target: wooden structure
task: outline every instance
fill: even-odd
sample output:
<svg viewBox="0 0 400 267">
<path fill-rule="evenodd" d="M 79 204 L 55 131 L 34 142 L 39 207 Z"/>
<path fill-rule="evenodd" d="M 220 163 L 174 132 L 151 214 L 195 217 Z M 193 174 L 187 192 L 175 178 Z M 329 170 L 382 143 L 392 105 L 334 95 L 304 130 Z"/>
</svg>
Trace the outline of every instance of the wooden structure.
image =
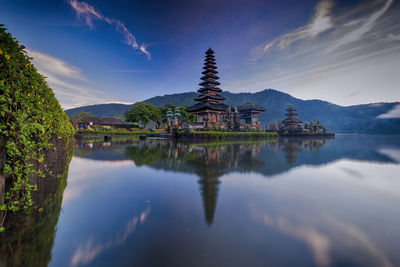
<svg viewBox="0 0 400 267">
<path fill-rule="evenodd" d="M 213 127 L 224 124 L 228 106 L 221 102 L 225 99 L 225 98 L 219 94 L 223 91 L 216 86 L 221 84 L 217 81 L 219 78 L 216 74 L 218 73 L 213 50 L 210 47 L 206 52 L 205 60 L 201 80 L 203 81 L 198 85 L 203 86 L 196 91 L 201 94 L 193 100 L 200 102 L 187 108 L 188 113 L 197 114 L 197 121 L 195 126 L 206 127 Z"/>
<path fill-rule="evenodd" d="M 260 127 L 260 125 L 258 117 L 259 113 L 265 112 L 264 108 L 255 104 L 248 102 L 247 103 L 240 105 L 237 109 L 240 115 L 240 122 L 242 126 Z"/>
</svg>

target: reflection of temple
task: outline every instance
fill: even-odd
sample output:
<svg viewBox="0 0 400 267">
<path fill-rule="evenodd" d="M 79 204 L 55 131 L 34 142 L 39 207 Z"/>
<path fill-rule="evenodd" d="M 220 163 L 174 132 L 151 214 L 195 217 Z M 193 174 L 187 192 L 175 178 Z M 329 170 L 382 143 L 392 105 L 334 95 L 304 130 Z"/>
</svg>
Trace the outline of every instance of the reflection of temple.
<svg viewBox="0 0 400 267">
<path fill-rule="evenodd" d="M 297 154 L 304 149 L 309 151 L 312 152 L 318 152 L 321 147 L 325 145 L 326 141 L 327 140 L 322 138 L 320 139 L 289 138 L 291 137 L 287 138 L 280 138 L 278 144 L 279 150 L 281 151 L 285 151 L 286 153 L 286 157 L 285 155 L 288 165 L 292 165 L 296 162 Z"/>
<path fill-rule="evenodd" d="M 182 143 L 151 141 L 145 141 L 131 146 L 127 146 L 125 152 L 127 157 L 132 159 L 137 166 L 146 165 L 167 170 L 194 173 L 200 177 L 198 181 L 200 188 L 205 216 L 206 224 L 211 225 L 214 219 L 220 182 L 218 178 L 232 171 L 250 171 L 262 166 L 265 163 L 257 158 L 260 151 L 265 145 L 264 143 L 252 144 L 211 145 L 193 145 Z"/>
<path fill-rule="evenodd" d="M 206 221 L 208 225 L 211 225 L 213 221 L 216 208 L 216 205 L 220 182 L 218 178 L 224 174 L 226 170 L 239 168 L 242 169 L 253 169 L 263 164 L 263 162 L 257 159 L 256 156 L 260 150 L 258 146 L 251 146 L 236 144 L 229 146 L 197 146 L 193 149 L 196 151 L 196 158 L 188 161 L 187 164 L 195 170 L 196 174 L 200 176 L 199 182 L 203 203 Z"/>
<path fill-rule="evenodd" d="M 218 179 L 219 178 L 209 177 L 201 177 L 199 181 L 202 198 L 204 211 L 205 215 L 205 219 L 208 225 L 211 225 L 213 221 L 216 208 L 217 197 L 219 189 L 219 185 L 220 183 Z"/>
</svg>

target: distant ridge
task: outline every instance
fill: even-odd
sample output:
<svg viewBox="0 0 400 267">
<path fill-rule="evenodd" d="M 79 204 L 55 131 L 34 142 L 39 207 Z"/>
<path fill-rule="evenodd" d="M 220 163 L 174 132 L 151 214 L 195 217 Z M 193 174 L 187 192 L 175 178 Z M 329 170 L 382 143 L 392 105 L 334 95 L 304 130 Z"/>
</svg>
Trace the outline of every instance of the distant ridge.
<svg viewBox="0 0 400 267">
<path fill-rule="evenodd" d="M 265 108 L 266 112 L 260 115 L 260 120 L 263 125 L 267 125 L 269 122 L 278 121 L 284 119 L 285 110 L 290 103 L 297 109 L 298 118 L 304 121 L 309 121 L 315 119 L 326 125 L 329 131 L 333 131 L 339 133 L 381 133 L 400 134 L 400 118 L 388 119 L 378 119 L 377 117 L 388 112 L 400 104 L 400 102 L 364 104 L 344 107 L 328 102 L 320 100 L 302 100 L 294 97 L 289 94 L 272 89 L 266 89 L 262 91 L 254 93 L 233 93 L 225 91 L 221 94 L 227 99 L 223 102 L 234 107 L 244 103 L 251 102 Z M 77 114 L 81 111 L 89 112 L 96 116 L 100 116 L 113 117 L 119 115 L 124 115 L 125 111 L 131 109 L 133 105 L 119 104 L 100 104 L 80 107 L 66 110 L 67 115 Z M 199 94 L 192 92 L 187 92 L 153 97 L 144 101 L 155 105 L 159 107 L 163 107 L 168 104 L 181 105 L 190 105 L 194 103 L 193 98 Z"/>
</svg>

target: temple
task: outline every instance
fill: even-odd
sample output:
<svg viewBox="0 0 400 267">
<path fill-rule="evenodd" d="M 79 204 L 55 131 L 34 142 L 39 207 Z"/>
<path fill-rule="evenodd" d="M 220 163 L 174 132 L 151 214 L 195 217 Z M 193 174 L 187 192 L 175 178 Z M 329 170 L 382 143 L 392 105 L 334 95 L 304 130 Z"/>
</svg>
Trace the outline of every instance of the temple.
<svg viewBox="0 0 400 267">
<path fill-rule="evenodd" d="M 224 123 L 226 114 L 227 112 L 228 106 L 221 102 L 226 98 L 220 95 L 221 89 L 216 86 L 221 84 L 217 81 L 219 78 L 216 74 L 218 73 L 213 50 L 210 48 L 206 51 L 206 55 L 201 80 L 203 81 L 198 85 L 203 86 L 196 91 L 201 94 L 193 100 L 200 102 L 187 108 L 187 111 L 197 115 L 197 124 L 207 127 L 214 127 L 220 125 Z"/>
<path fill-rule="evenodd" d="M 252 103 L 248 102 L 236 108 L 237 109 L 240 115 L 241 124 L 246 127 L 247 126 L 260 127 L 260 124 L 258 118 L 258 114 L 266 111 L 265 110 L 264 108 Z"/>
<path fill-rule="evenodd" d="M 200 94 L 194 99 L 197 103 L 188 107 L 187 112 L 197 115 L 197 121 L 192 125 L 196 128 L 203 128 L 216 127 L 227 128 L 234 131 L 244 130 L 249 127 L 252 128 L 262 128 L 258 120 L 258 114 L 265 111 L 263 107 L 250 103 L 244 104 L 236 108 L 227 105 L 222 102 L 225 98 L 220 94 L 222 90 L 216 86 L 221 85 L 217 80 L 219 79 L 213 50 L 210 47 L 206 52 L 205 60 L 201 79 L 202 81 L 199 85 L 202 87 L 196 91 Z"/>
<path fill-rule="evenodd" d="M 301 132 L 303 129 L 302 125 L 302 121 L 296 118 L 295 118 L 298 114 L 295 113 L 296 109 L 291 105 L 290 104 L 287 110 L 286 109 L 287 113 L 285 115 L 287 118 L 282 121 L 281 120 L 281 124 L 279 128 L 290 132 L 291 131 L 297 131 Z"/>
</svg>

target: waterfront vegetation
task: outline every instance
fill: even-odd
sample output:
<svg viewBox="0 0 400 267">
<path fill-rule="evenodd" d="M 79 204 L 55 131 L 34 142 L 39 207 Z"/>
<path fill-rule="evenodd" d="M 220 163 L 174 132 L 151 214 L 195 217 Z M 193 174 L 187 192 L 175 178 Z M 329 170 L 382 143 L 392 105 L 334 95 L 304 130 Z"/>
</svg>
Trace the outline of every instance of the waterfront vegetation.
<svg viewBox="0 0 400 267">
<path fill-rule="evenodd" d="M 277 133 L 269 132 L 241 132 L 209 131 L 193 131 L 189 133 L 183 132 L 178 133 L 179 137 L 185 139 L 185 138 L 190 139 L 197 140 L 201 139 L 206 140 L 232 140 L 255 139 L 265 139 L 276 138 Z"/>
<path fill-rule="evenodd" d="M 91 128 L 87 129 L 80 129 L 76 131 L 76 134 L 81 135 L 144 135 L 149 136 L 161 133 L 165 133 L 165 130 L 161 129 L 152 131 L 151 130 L 141 129 L 135 129 L 129 130 L 125 129 L 109 128 L 110 129 L 105 128 L 101 129 L 96 129 Z"/>
<path fill-rule="evenodd" d="M 0 99 L 0 126 L 1 152 L 5 154 L 5 161 L 0 171 L 5 174 L 7 178 L 11 180 L 4 197 L 4 204 L 0 205 L 1 214 L 0 223 L 0 231 L 4 231 L 5 222 L 8 213 L 23 210 L 27 211 L 36 204 L 32 201 L 32 192 L 37 190 L 37 186 L 31 183 L 31 176 L 36 175 L 45 176 L 46 167 L 44 161 L 45 151 L 53 148 L 51 140 L 65 139 L 67 144 L 74 132 L 67 115 L 63 111 L 52 90 L 48 85 L 45 79 L 32 64 L 23 46 L 8 33 L 4 27 L 0 24 L 0 86 L 1 90 Z"/>
<path fill-rule="evenodd" d="M 177 134 L 177 138 L 188 140 L 192 139 L 195 140 L 203 139 L 204 140 L 233 140 L 256 139 L 268 139 L 277 137 L 277 133 L 271 132 L 262 132 L 258 131 L 250 132 L 243 132 L 213 131 L 191 131 L 179 130 Z M 120 129 L 116 129 L 100 130 L 89 128 L 91 129 L 81 129 L 76 131 L 77 135 L 85 136 L 106 135 L 145 135 L 151 137 L 158 137 L 162 134 L 167 132 L 164 129 L 160 129 L 152 131 L 148 130 L 132 129 L 133 130 Z"/>
</svg>

